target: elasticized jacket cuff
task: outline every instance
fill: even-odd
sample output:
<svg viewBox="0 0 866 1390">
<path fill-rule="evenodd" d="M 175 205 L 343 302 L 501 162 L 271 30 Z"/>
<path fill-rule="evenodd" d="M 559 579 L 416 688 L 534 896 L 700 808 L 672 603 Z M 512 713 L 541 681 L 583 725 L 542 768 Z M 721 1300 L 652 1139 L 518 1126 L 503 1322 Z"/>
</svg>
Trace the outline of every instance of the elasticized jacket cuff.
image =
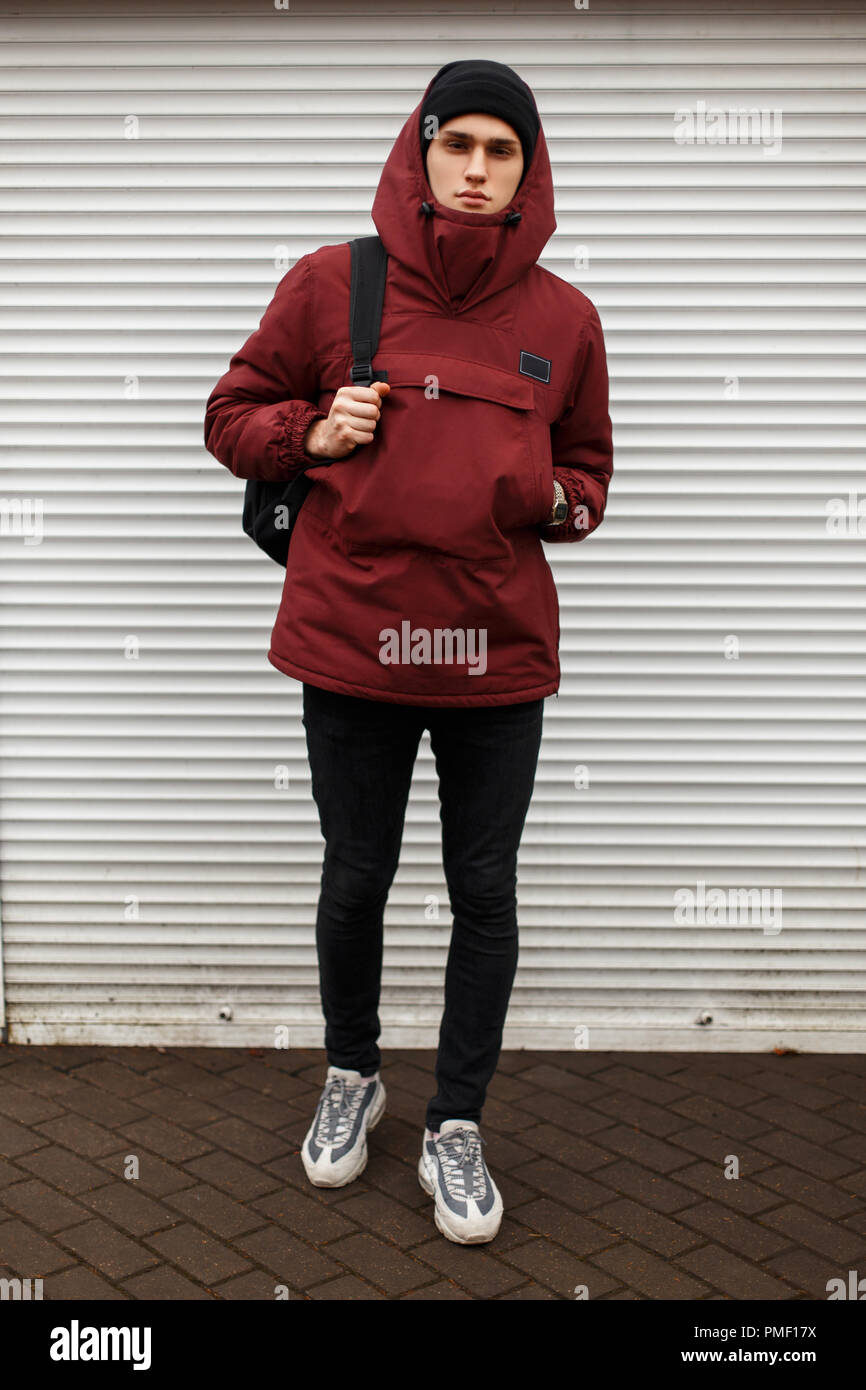
<svg viewBox="0 0 866 1390">
<path fill-rule="evenodd" d="M 305 435 L 311 424 L 318 419 L 326 419 L 328 415 L 310 402 L 293 402 L 283 415 L 278 446 L 279 463 L 295 472 L 301 467 L 319 461 L 304 451 L 303 444 Z"/>
<path fill-rule="evenodd" d="M 574 507 L 584 503 L 584 491 L 582 481 L 571 468 L 554 467 L 553 476 L 562 486 L 568 505 L 568 516 L 562 523 L 552 523 L 542 524 L 540 531 L 544 540 L 554 542 L 567 542 L 582 538 L 580 532 L 576 532 L 574 526 L 575 516 Z"/>
</svg>

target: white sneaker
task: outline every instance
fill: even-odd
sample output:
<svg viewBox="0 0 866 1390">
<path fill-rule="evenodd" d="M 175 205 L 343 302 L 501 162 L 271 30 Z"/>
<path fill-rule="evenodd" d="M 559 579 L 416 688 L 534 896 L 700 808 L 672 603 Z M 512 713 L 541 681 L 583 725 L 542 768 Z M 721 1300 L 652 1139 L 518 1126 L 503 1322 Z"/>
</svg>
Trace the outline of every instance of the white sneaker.
<svg viewBox="0 0 866 1390">
<path fill-rule="evenodd" d="M 441 1124 L 438 1140 L 434 1140 L 430 1129 L 425 1129 L 422 1154 L 418 1164 L 418 1177 L 422 1188 L 435 1199 L 434 1216 L 437 1229 L 450 1240 L 467 1244 L 489 1242 L 498 1233 L 503 1213 L 502 1198 L 488 1171 L 482 1152 L 483 1141 L 476 1122 L 451 1118 Z"/>
<path fill-rule="evenodd" d="M 309 1181 L 315 1186 L 336 1187 L 348 1184 L 363 1172 L 368 1158 L 366 1134 L 377 1124 L 385 1109 L 386 1093 L 378 1073 L 368 1083 L 358 1071 L 329 1066 L 326 1080 L 313 1121 L 303 1143 L 301 1157 Z"/>
</svg>

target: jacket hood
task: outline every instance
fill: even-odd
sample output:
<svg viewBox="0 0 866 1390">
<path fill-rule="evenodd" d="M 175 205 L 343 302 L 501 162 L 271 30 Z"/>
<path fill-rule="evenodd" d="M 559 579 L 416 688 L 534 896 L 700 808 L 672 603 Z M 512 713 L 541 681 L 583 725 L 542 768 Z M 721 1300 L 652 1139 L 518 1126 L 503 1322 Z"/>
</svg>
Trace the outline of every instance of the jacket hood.
<svg viewBox="0 0 866 1390">
<path fill-rule="evenodd" d="M 532 160 L 510 205 L 493 214 L 465 212 L 443 206 L 433 196 L 422 155 L 420 125 L 422 111 L 433 80 L 403 126 L 383 167 L 372 209 L 372 219 L 388 254 L 426 282 L 450 309 L 465 311 L 511 285 L 535 264 L 556 228 L 552 173 L 543 128 L 539 128 Z"/>
</svg>

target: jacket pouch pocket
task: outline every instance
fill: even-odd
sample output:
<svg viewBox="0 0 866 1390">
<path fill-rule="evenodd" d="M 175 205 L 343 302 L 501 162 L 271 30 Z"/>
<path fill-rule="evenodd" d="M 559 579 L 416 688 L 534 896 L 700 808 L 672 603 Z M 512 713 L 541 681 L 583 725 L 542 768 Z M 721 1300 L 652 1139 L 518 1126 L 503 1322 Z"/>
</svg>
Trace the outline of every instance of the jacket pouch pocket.
<svg viewBox="0 0 866 1390">
<path fill-rule="evenodd" d="M 549 424 L 537 411 L 532 380 L 494 366 L 439 354 L 379 352 L 375 366 L 386 371 L 391 390 L 384 399 L 374 441 L 333 464 L 317 481 L 313 511 L 348 551 L 373 552 L 401 546 L 472 558 L 500 554 L 508 548 L 508 533 L 535 526 L 547 519 L 553 495 Z"/>
</svg>

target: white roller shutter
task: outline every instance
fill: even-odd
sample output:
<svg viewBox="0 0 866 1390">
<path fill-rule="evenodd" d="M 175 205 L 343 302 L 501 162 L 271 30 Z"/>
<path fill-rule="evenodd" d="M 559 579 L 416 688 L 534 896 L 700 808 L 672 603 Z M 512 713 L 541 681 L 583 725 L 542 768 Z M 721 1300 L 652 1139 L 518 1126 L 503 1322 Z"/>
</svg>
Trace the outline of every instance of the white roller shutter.
<svg viewBox="0 0 866 1390">
<path fill-rule="evenodd" d="M 150 4 L 121 13 L 103 0 L 13 6 L 4 0 L 2 91 L 2 494 L 2 952 L 10 1041 L 262 1045 L 284 1025 L 290 1046 L 322 1045 L 314 935 L 321 848 L 300 717 L 300 689 L 265 660 L 281 574 L 239 531 L 242 486 L 203 450 L 201 421 L 209 390 L 260 317 L 287 265 L 318 246 L 374 231 L 368 209 L 391 142 L 437 66 L 458 57 L 490 56 L 515 65 L 537 93 L 555 171 L 558 228 L 542 263 L 590 294 L 604 322 L 612 384 L 616 472 L 604 527 L 583 546 L 546 548 L 561 596 L 563 687 L 548 703 L 541 759 L 519 863 L 521 958 L 505 1036 L 506 1046 L 569 1047 L 615 1048 L 861 1050 L 864 1036 L 865 544 L 853 514 L 863 494 L 865 19 L 859 3 L 711 10 L 701 6 L 377 5 Z M 450 920 L 440 857 L 437 787 L 426 735 L 416 769 L 400 866 L 387 908 L 382 1045 L 436 1045 Z M 774 156 L 758 144 L 677 144 L 675 111 L 780 110 L 784 144 Z M 44 499 L 44 539 L 28 545 L 14 518 L 29 499 Z M 678 921 L 675 898 L 705 883 L 712 907 Z M 765 890 L 769 917 L 752 921 L 737 890 Z M 828 532 L 827 502 L 836 497 L 846 519 L 846 535 Z M 439 922 L 424 916 L 430 894 L 441 901 Z"/>
</svg>

